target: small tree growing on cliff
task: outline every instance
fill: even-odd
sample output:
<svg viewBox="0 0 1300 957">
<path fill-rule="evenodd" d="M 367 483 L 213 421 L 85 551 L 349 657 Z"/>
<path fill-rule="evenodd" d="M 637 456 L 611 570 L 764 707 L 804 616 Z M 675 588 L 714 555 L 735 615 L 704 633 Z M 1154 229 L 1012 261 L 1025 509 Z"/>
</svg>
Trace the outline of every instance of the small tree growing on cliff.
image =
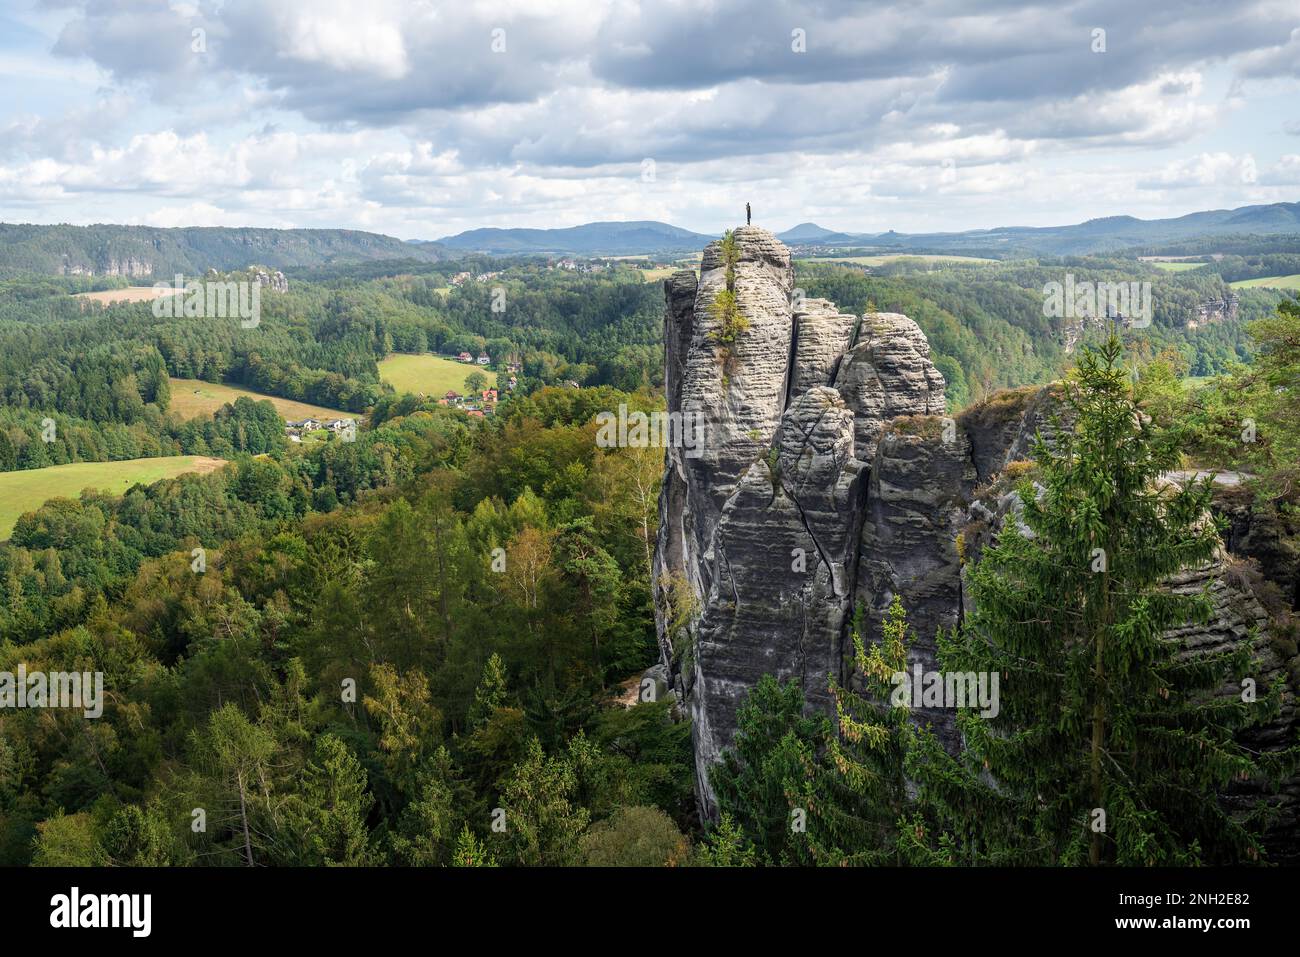
<svg viewBox="0 0 1300 957">
<path fill-rule="evenodd" d="M 717 293 L 710 307 L 711 316 L 718 324 L 716 339 L 720 346 L 724 370 L 728 369 L 732 355 L 732 347 L 739 337 L 749 326 L 749 322 L 740 309 L 737 301 L 735 267 L 739 261 L 739 250 L 733 231 L 727 230 L 720 243 L 720 254 L 725 268 L 724 288 Z"/>
<path fill-rule="evenodd" d="M 1172 628 L 1206 620 L 1212 608 L 1207 594 L 1178 594 L 1166 587 L 1170 575 L 1209 563 L 1216 549 L 1216 530 L 1208 519 L 1209 483 L 1163 488 L 1157 479 L 1179 461 L 1175 438 L 1157 432 L 1135 407 L 1118 339 L 1113 335 L 1103 346 L 1084 351 L 1065 398 L 1078 419 L 1074 431 L 1062 430 L 1050 449 L 1040 438 L 1035 449 L 1043 486 L 1021 485 L 1025 533 L 1011 520 L 968 575 L 975 608 L 962 629 L 940 642 L 945 670 L 1001 672 L 1000 715 L 987 721 L 968 711 L 958 717 L 968 750 L 956 761 L 937 748 L 908 758 L 925 802 L 960 834 L 966 854 L 994 862 L 1149 865 L 1256 859 L 1260 848 L 1250 826 L 1226 813 L 1216 794 L 1233 780 L 1258 777 L 1263 763 L 1234 740 L 1234 732 L 1270 715 L 1277 700 L 1215 693 L 1250 676 L 1248 643 L 1231 653 L 1197 654 L 1162 636 Z M 1273 754 L 1270 766 L 1277 771 L 1289 758 Z"/>
</svg>

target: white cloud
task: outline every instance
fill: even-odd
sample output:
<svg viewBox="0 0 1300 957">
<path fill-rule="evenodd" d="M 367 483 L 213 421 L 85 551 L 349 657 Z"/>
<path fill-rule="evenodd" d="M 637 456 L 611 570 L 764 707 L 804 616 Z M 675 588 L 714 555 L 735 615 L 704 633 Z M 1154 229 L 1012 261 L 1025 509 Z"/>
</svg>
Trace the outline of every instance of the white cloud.
<svg viewBox="0 0 1300 957">
<path fill-rule="evenodd" d="M 1277 145 L 1228 139 L 1229 122 L 1277 132 L 1275 113 L 1264 124 L 1259 88 L 1290 84 L 1300 37 L 1294 10 L 1278 0 L 1180 8 L 1090 0 L 999 4 L 995 12 L 967 0 L 929 0 L 873 7 L 830 0 L 659 2 L 632 0 L 478 0 L 441 4 L 415 0 L 191 0 L 74 0 L 41 15 L 54 52 L 23 45 L 0 54 L 0 66 L 38 83 L 60 73 L 85 94 L 84 103 L 0 115 L 0 216 L 97 217 L 359 226 L 426 237 L 484 224 L 550 226 L 606 218 L 664 218 L 699 228 L 730 221 L 751 197 L 766 218 L 839 218 L 841 228 L 961 228 L 996 223 L 1063 221 L 1120 212 L 1159 214 L 1172 196 L 1219 207 L 1279 194 L 1295 183 L 1293 156 L 1277 158 Z M 1091 27 L 1108 27 L 1108 53 L 1091 53 Z M 207 53 L 192 52 L 189 32 L 199 25 L 208 32 Z M 807 53 L 790 50 L 790 30 L 806 29 Z M 656 161 L 657 182 L 640 182 L 644 158 Z M 491 52 L 492 29 L 505 30 L 506 52 Z"/>
<path fill-rule="evenodd" d="M 1168 164 L 1155 175 L 1140 182 L 1140 187 L 1148 189 L 1177 189 L 1197 187 L 1253 185 L 1258 178 L 1255 158 L 1249 154 L 1239 156 L 1225 152 L 1215 153 L 1205 153 Z"/>
<path fill-rule="evenodd" d="M 399 79 L 409 73 L 410 67 L 400 25 L 372 10 L 364 17 L 357 17 L 355 8 L 349 11 L 343 3 L 316 3 L 310 17 L 295 17 L 288 22 L 282 49 L 289 57 L 308 63 L 319 63 L 343 72 L 366 72 L 388 79 Z"/>
</svg>

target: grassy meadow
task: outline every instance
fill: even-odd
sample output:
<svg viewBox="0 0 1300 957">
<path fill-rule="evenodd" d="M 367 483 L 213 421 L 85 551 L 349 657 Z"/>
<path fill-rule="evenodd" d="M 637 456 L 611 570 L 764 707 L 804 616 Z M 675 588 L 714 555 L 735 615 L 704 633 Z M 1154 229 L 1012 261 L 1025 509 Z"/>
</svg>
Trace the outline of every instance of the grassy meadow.
<svg viewBox="0 0 1300 957">
<path fill-rule="evenodd" d="M 1232 288 L 1266 288 L 1296 290 L 1300 290 L 1300 273 L 1286 276 L 1264 277 L 1253 279 L 1236 281 L 1229 284 Z"/>
<path fill-rule="evenodd" d="M 16 521 L 23 513 L 34 510 L 49 499 L 63 497 L 76 499 L 83 489 L 92 488 L 107 492 L 123 493 L 136 483 L 148 484 L 189 472 L 205 474 L 221 467 L 225 460 L 203 456 L 171 456 L 110 462 L 78 463 L 0 473 L 0 540 L 8 538 Z"/>
<path fill-rule="evenodd" d="M 356 416 L 352 413 L 257 393 L 241 387 L 220 383 L 213 383 L 192 379 L 183 379 L 172 377 L 170 381 L 171 395 L 170 410 L 179 412 L 186 420 L 202 414 L 211 414 L 225 404 L 232 403 L 242 395 L 254 400 L 269 400 L 284 419 L 299 420 L 309 417 L 326 420 Z"/>
<path fill-rule="evenodd" d="M 478 370 L 486 376 L 491 388 L 497 384 L 496 374 L 480 366 L 472 365 L 430 354 L 393 354 L 378 364 L 381 380 L 391 385 L 400 393 L 404 392 L 416 394 L 423 393 L 427 396 L 440 397 L 448 391 L 465 392 L 465 379 L 473 371 Z"/>
</svg>

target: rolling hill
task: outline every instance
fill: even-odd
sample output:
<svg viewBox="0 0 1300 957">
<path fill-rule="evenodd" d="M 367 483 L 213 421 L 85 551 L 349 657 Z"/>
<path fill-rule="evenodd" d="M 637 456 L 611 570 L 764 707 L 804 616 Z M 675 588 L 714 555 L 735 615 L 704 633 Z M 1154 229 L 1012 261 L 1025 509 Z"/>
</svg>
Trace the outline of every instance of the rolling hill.
<svg viewBox="0 0 1300 957">
<path fill-rule="evenodd" d="M 171 377 L 169 381 L 171 390 L 169 410 L 177 413 L 186 419 L 205 414 L 210 415 L 226 404 L 232 404 L 242 396 L 258 401 L 270 401 L 282 417 L 289 420 L 297 420 L 310 417 L 325 420 L 355 417 L 353 413 L 258 393 L 244 388 L 223 383 L 213 383 L 200 380 Z"/>
<path fill-rule="evenodd" d="M 1228 210 L 1201 211 L 1170 219 L 1144 220 L 1129 216 L 1102 217 L 1077 224 L 1057 227 L 1002 227 L 953 233 L 907 234 L 893 232 L 858 236 L 852 241 L 891 248 L 945 252 L 1005 250 L 1009 254 L 1083 255 L 1103 253 L 1203 237 L 1300 233 L 1300 203 L 1279 203 Z"/>
<path fill-rule="evenodd" d="M 164 228 L 111 225 L 74 226 L 0 224 L 0 279 L 23 275 L 57 275 L 120 276 L 143 280 L 170 280 L 175 274 L 200 275 L 210 268 L 221 270 L 241 269 L 256 264 L 279 268 L 400 259 L 436 261 L 447 257 L 438 243 L 410 244 L 389 236 L 346 229 L 277 229 L 209 227 Z"/>
<path fill-rule="evenodd" d="M 788 245 L 807 244 L 831 244 L 852 241 L 856 238 L 851 234 L 829 230 L 810 222 L 805 222 L 775 235 Z"/>
</svg>

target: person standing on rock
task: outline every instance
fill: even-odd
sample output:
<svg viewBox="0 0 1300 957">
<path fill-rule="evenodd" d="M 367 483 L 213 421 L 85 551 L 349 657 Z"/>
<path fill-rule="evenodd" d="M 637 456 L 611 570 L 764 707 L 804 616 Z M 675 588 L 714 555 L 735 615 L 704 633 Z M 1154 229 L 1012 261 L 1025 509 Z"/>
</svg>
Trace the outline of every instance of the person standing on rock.
<svg viewBox="0 0 1300 957">
<path fill-rule="evenodd" d="M 746 202 L 746 219 L 747 225 L 751 225 L 751 208 L 750 203 Z"/>
</svg>

